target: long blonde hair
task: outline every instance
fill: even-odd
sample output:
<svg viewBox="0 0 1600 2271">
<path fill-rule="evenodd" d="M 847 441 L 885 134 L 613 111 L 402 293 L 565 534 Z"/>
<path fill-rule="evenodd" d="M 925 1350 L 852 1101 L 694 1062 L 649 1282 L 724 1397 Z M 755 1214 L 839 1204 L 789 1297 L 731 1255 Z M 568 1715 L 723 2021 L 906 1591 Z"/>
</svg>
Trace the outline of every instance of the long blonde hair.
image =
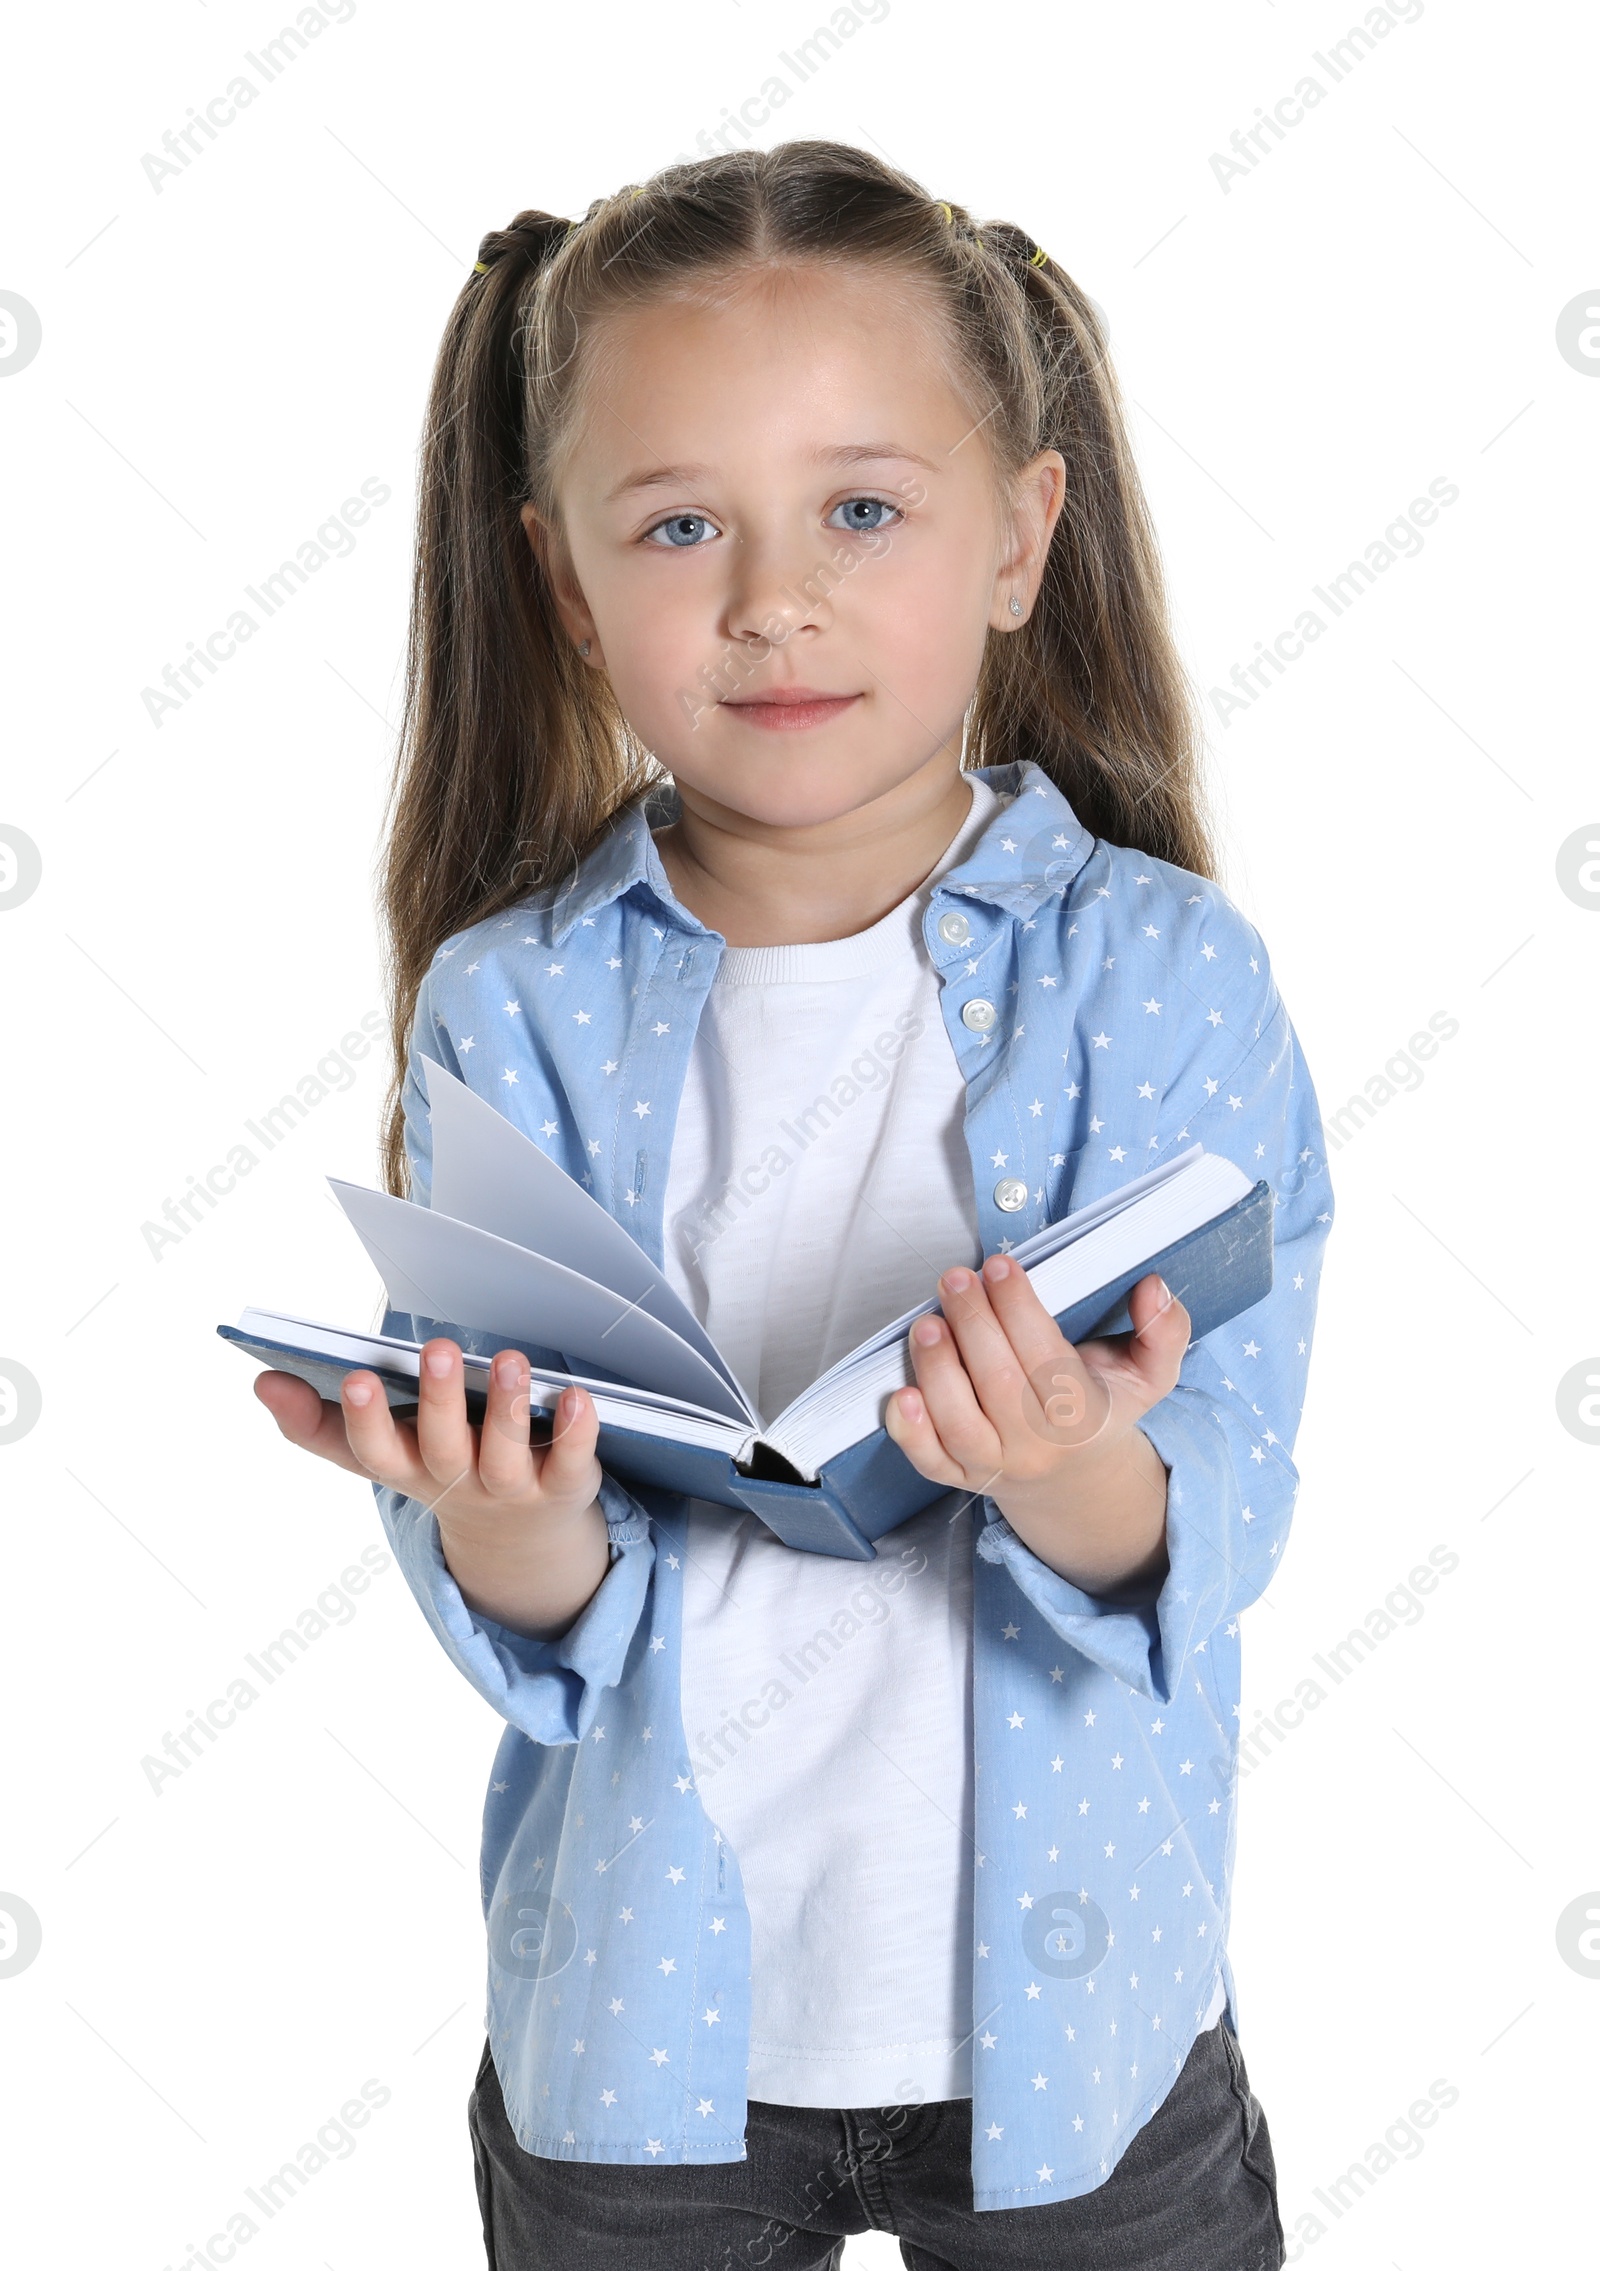
<svg viewBox="0 0 1600 2271">
<path fill-rule="evenodd" d="M 664 772 L 625 722 L 603 678 L 575 658 L 519 518 L 525 502 L 555 519 L 554 470 L 584 384 L 580 341 L 603 314 L 766 263 L 875 262 L 917 276 L 933 291 L 1001 478 L 1047 447 L 1066 458 L 1066 492 L 1035 607 L 1024 629 L 988 640 L 968 725 L 965 762 L 976 767 L 1030 758 L 1055 781 L 1091 832 L 1209 877 L 1215 860 L 1202 800 L 1193 702 L 1173 648 L 1158 557 L 1095 307 L 1062 268 L 1011 222 L 977 222 L 868 152 L 819 139 L 673 165 L 594 204 L 580 223 L 530 210 L 485 238 L 447 324 L 434 372 L 423 448 L 403 723 L 381 871 L 394 1055 L 381 1158 L 387 1189 L 407 1192 L 401 1090 L 418 987 L 446 937 L 569 876 L 619 809 Z"/>
</svg>

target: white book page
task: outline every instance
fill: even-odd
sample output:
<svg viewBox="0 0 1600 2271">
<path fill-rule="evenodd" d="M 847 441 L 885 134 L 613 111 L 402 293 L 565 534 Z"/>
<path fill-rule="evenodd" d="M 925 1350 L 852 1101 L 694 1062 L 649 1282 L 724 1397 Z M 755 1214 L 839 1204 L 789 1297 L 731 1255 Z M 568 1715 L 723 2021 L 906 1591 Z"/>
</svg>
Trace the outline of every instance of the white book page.
<svg viewBox="0 0 1600 2271">
<path fill-rule="evenodd" d="M 1116 1215 L 1192 1167 L 1205 1155 L 1200 1143 L 1191 1143 L 1183 1152 L 1030 1236 L 1012 1249 L 1011 1258 L 1029 1268 L 1035 1260 L 1054 1253 L 1102 1222 Z"/>
<path fill-rule="evenodd" d="M 686 1444 L 703 1444 L 726 1451 L 735 1459 L 747 1456 L 757 1437 L 751 1427 L 680 1399 L 595 1379 L 580 1373 L 531 1367 L 530 1403 L 549 1412 L 567 1385 L 580 1385 L 592 1394 L 601 1423 L 627 1427 Z M 271 1310 L 248 1308 L 241 1312 L 236 1329 L 257 1341 L 279 1343 L 309 1355 L 418 1378 L 421 1349 L 415 1341 L 374 1333 L 359 1333 Z M 489 1358 L 463 1351 L 464 1372 L 469 1386 L 486 1389 Z"/>
<path fill-rule="evenodd" d="M 1031 1284 L 1052 1315 L 1063 1311 L 1130 1268 L 1223 1213 L 1251 1190 L 1251 1179 L 1231 1161 L 1195 1146 L 1177 1170 L 1139 1179 L 1138 1195 L 1126 1206 L 1108 1209 L 1104 1201 L 1084 1211 L 1090 1226 L 1040 1260 L 1024 1264 Z M 910 1319 L 938 1308 L 937 1300 L 924 1304 L 826 1374 L 792 1402 L 767 1431 L 767 1440 L 807 1476 L 814 1476 L 826 1461 L 880 1426 L 886 1396 L 914 1380 L 905 1338 Z"/>
<path fill-rule="evenodd" d="M 1168 1162 L 1043 1229 L 1012 1248 L 1009 1257 L 1031 1272 L 1035 1262 L 1065 1249 L 1082 1236 L 1194 1167 L 1205 1154 L 1197 1142 Z M 874 1332 L 826 1371 L 787 1408 L 792 1411 L 827 1388 L 837 1379 L 855 1371 L 889 1344 L 904 1340 L 916 1319 L 939 1308 L 937 1297 L 931 1297 Z"/>
<path fill-rule="evenodd" d="M 518 1343 L 526 1341 L 623 1376 L 627 1381 L 759 1427 L 759 1414 L 704 1356 L 646 1311 L 579 1273 L 434 1209 L 329 1177 L 330 1187 L 383 1279 L 392 1307 Z"/>
<path fill-rule="evenodd" d="M 646 1310 L 711 1363 L 737 1392 L 738 1382 L 703 1326 L 624 1226 L 502 1114 L 433 1060 L 422 1060 L 430 1107 L 433 1149 L 432 1209 L 565 1266 Z"/>
</svg>

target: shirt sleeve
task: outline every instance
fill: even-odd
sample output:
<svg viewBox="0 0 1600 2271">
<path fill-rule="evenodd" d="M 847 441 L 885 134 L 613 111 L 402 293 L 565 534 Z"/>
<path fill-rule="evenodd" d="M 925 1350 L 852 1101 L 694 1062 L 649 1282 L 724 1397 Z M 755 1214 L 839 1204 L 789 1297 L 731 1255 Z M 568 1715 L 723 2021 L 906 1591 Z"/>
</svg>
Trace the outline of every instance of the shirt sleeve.
<svg viewBox="0 0 1600 2271">
<path fill-rule="evenodd" d="M 1226 1023 L 1241 1051 L 1225 1079 L 1211 1077 L 1211 1049 L 1197 1032 L 1187 1043 L 1166 1093 L 1158 1135 L 1160 1157 L 1195 1140 L 1273 1186 L 1274 1282 L 1268 1297 L 1189 1346 L 1175 1387 L 1137 1422 L 1167 1469 L 1168 1572 L 1155 1602 L 1132 1607 L 1097 1599 L 1056 1574 L 1027 1547 L 988 1499 L 977 1551 L 1007 1566 L 1020 1589 L 1061 1638 L 1147 1697 L 1166 1704 L 1185 1660 L 1218 1626 L 1260 1595 L 1282 1555 L 1300 1477 L 1291 1455 L 1302 1411 L 1321 1266 L 1334 1209 L 1317 1100 L 1291 1022 L 1274 985 L 1260 939 L 1244 925 L 1259 985 Z"/>
<path fill-rule="evenodd" d="M 615 1478 L 604 1472 L 599 1501 L 607 1523 L 611 1565 L 588 1603 L 565 1633 L 554 1639 L 532 1640 L 469 1608 L 444 1559 L 438 1521 L 430 1506 L 376 1482 L 372 1484 L 381 1519 L 405 1578 L 450 1659 L 502 1718 L 538 1743 L 571 1744 L 584 1739 L 600 1707 L 604 1689 L 618 1685 L 646 1602 L 654 1560 L 653 1530 L 646 1508 Z M 402 1094 L 411 1200 L 430 1204 L 432 1147 L 421 1061 L 424 1054 L 465 1080 L 443 1024 L 434 1014 L 430 972 L 419 991 Z M 389 1309 L 381 1330 L 410 1335 L 434 1322 Z"/>
<path fill-rule="evenodd" d="M 468 1608 L 445 1562 L 437 1520 L 427 1505 L 375 1483 L 379 1513 L 402 1571 L 427 1620 L 451 1660 L 502 1719 L 538 1743 L 558 1745 L 582 1741 L 596 1718 L 605 1689 L 618 1685 L 647 1597 L 655 1547 L 646 1512 L 614 1478 L 605 1476 L 600 1493 L 612 1556 L 610 1568 L 584 1609 L 564 1634 L 550 1640 L 534 1640 Z"/>
</svg>

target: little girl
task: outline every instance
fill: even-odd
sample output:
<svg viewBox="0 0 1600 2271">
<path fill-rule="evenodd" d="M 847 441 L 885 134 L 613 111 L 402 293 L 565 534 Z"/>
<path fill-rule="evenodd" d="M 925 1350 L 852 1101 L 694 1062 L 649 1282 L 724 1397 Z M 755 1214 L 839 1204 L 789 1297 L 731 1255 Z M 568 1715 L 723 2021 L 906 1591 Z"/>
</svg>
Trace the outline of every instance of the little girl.
<svg viewBox="0 0 1600 2271">
<path fill-rule="evenodd" d="M 755 1516 L 618 1480 L 599 1464 L 592 1398 L 566 1389 L 549 1439 L 530 1433 L 528 1363 L 561 1364 L 556 1349 L 501 1350 L 482 1428 L 467 1422 L 459 1332 L 391 1313 L 388 1328 L 428 1334 L 416 1423 L 396 1423 L 373 1373 L 350 1373 L 337 1408 L 285 1373 L 257 1385 L 290 1440 L 373 1479 L 382 1520 L 436 1638 L 506 1723 L 486 1799 L 481 1887 L 490 1941 L 486 2042 L 469 2109 L 486 2246 L 497 2271 L 837 2266 L 847 2233 L 894 2232 L 908 2266 L 1253 2271 L 1283 2262 L 1271 2147 L 1238 2050 L 1228 1958 L 1241 1610 L 1261 1591 L 1285 1543 L 1320 1261 L 1332 1214 L 1316 1100 L 1258 934 L 1216 885 L 1158 566 L 1094 307 L 1042 247 L 1009 223 L 979 223 L 860 150 L 800 141 L 672 167 L 568 222 L 530 211 L 484 241 L 443 340 L 425 450 L 405 749 L 386 875 L 397 994 L 388 1188 L 430 1203 L 425 1057 L 472 1085 L 622 1221 L 711 1332 L 765 1419 L 874 1328 L 933 1295 L 884 1425 L 938 1497 L 860 1560 L 784 1547 Z M 1068 1345 L 1009 1252 L 1024 1237 L 1198 1143 L 1274 1186 L 1275 1280 L 1269 1297 L 1199 1342 L 1158 1276 L 1135 1287 L 1130 1335 Z"/>
</svg>

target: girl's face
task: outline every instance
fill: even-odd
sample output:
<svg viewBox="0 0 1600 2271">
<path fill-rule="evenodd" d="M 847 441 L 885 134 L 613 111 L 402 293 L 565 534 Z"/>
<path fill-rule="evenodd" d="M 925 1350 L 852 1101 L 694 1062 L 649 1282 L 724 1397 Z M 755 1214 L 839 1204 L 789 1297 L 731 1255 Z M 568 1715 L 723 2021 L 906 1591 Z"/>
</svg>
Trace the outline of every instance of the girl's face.
<svg viewBox="0 0 1600 2271">
<path fill-rule="evenodd" d="M 826 824 L 902 789 L 915 802 L 953 777 L 988 630 L 1017 630 L 1031 608 L 1064 489 L 1064 459 L 1048 450 L 1031 462 L 1003 500 L 978 411 L 956 391 L 931 307 L 915 283 L 880 269 L 763 271 L 711 304 L 669 301 L 608 318 L 590 344 L 585 411 L 558 483 L 560 533 L 548 533 L 528 506 L 523 522 L 546 564 L 567 631 L 608 675 L 625 717 L 686 795 L 754 833 Z"/>
</svg>

